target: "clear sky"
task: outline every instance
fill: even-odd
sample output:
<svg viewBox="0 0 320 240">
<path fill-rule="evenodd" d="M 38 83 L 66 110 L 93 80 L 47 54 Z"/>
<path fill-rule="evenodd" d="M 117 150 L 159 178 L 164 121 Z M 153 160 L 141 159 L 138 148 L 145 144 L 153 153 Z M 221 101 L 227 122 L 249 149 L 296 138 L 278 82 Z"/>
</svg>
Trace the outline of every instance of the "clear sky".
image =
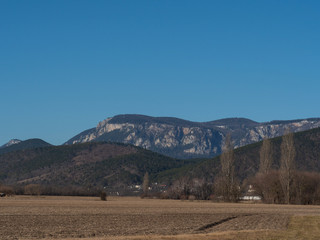
<svg viewBox="0 0 320 240">
<path fill-rule="evenodd" d="M 132 1 L 82 0 L 58 0 L 50 1 L 0 0 L 0 146 L 13 138 L 24 140 L 31 138 L 40 138 L 53 144 L 61 144 L 82 131 L 96 126 L 99 121 L 118 114 L 133 113 L 155 116 L 177 117 L 193 121 L 207 121 L 230 117 L 245 117 L 259 122 L 303 118 L 320 117 L 320 1 L 270 0 L 235 1 L 141 0 Z"/>
</svg>

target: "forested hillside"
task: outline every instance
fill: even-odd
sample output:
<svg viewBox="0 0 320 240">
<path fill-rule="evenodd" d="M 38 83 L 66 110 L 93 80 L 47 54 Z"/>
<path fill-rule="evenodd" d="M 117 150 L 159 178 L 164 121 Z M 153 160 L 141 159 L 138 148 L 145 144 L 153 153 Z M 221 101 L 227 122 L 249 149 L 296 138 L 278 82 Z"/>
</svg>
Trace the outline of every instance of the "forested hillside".
<svg viewBox="0 0 320 240">
<path fill-rule="evenodd" d="M 311 130 L 300 132 L 294 134 L 294 145 L 296 152 L 295 163 L 296 169 L 303 171 L 311 171 L 320 172 L 320 128 L 316 128 Z M 179 169 L 174 169 L 166 171 L 160 174 L 159 179 L 164 180 L 169 179 L 176 179 L 182 176 L 187 176 L 190 178 L 195 178 L 204 179 L 211 183 L 220 170 L 220 156 L 217 157 L 209 159 L 201 159 L 192 165 L 186 166 Z M 242 180 L 246 179 L 255 175 L 259 167 L 260 153 L 262 142 L 252 144 L 234 150 L 235 171 L 238 178 Z M 281 154 L 280 148 L 282 137 L 279 137 L 271 139 L 273 164 L 272 163 L 272 168 L 279 169 L 279 166 Z"/>
<path fill-rule="evenodd" d="M 159 172 L 174 168 L 181 167 L 191 161 L 173 159 L 153 152 L 129 145 L 108 143 L 86 143 L 67 146 L 55 146 L 15 151 L 0 155 L 0 182 L 9 185 L 17 185 L 38 184 L 52 186 L 78 186 L 90 188 L 117 187 L 122 187 L 135 184 L 141 184 L 144 174 L 148 172 L 152 181 Z"/>
</svg>

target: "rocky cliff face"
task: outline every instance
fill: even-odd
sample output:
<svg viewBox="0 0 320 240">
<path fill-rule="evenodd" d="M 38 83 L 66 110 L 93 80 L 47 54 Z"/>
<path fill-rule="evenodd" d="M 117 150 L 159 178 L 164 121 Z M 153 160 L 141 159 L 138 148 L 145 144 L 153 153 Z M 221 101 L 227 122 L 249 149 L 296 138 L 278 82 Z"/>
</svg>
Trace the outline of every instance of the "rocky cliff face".
<svg viewBox="0 0 320 240">
<path fill-rule="evenodd" d="M 76 136 L 68 141 L 67 144 L 71 144 L 95 141 L 106 141 L 126 143 L 152 150 L 170 156 L 180 158 L 207 157 L 211 157 L 221 153 L 222 145 L 225 137 L 227 133 L 231 133 L 235 146 L 238 147 L 259 141 L 265 138 L 271 138 L 283 135 L 285 129 L 289 127 L 292 131 L 296 132 L 306 130 L 313 128 L 320 127 L 320 119 L 311 119 L 288 121 L 276 121 L 265 123 L 258 123 L 247 119 L 235 118 L 202 123 L 191 122 L 180 119 L 172 118 L 156 118 L 138 115 L 120 115 L 105 120 L 99 123 L 96 128 L 90 129 Z"/>
<path fill-rule="evenodd" d="M 251 143 L 260 141 L 264 139 L 265 138 L 272 138 L 276 137 L 281 136 L 285 133 L 286 129 L 288 129 L 293 132 L 298 132 L 307 130 L 320 127 L 320 119 L 304 119 L 306 120 L 284 121 L 275 121 L 267 123 L 262 123 L 255 127 L 249 130 L 239 141 L 239 146 L 243 146 Z"/>
<path fill-rule="evenodd" d="M 22 141 L 17 139 L 13 139 L 11 140 L 7 143 L 0 147 L 1 148 L 5 148 L 13 145 L 18 144 Z"/>
</svg>

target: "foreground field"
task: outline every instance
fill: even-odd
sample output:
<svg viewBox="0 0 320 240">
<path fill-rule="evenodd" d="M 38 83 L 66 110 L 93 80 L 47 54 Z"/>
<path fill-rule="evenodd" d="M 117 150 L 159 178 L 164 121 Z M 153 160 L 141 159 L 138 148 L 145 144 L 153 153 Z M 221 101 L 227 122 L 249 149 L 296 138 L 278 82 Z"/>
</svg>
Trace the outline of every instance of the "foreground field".
<svg viewBox="0 0 320 240">
<path fill-rule="evenodd" d="M 320 207 L 314 206 L 274 205 L 254 204 L 228 204 L 199 201 L 188 201 L 160 200 L 133 198 L 110 198 L 105 202 L 96 198 L 74 197 L 14 197 L 0 199 L 0 239 L 93 239 L 97 240 L 108 239 L 317 239 L 320 234 Z"/>
</svg>

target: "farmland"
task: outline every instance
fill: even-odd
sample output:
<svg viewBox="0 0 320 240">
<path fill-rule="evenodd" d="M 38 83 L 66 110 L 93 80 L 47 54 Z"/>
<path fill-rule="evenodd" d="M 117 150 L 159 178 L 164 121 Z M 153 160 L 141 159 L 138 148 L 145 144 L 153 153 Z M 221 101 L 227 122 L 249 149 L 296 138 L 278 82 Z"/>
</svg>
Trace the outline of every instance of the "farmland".
<svg viewBox="0 0 320 240">
<path fill-rule="evenodd" d="M 312 237 L 320 235 L 320 206 L 270 205 L 241 203 L 237 204 L 215 203 L 207 201 L 191 201 L 169 200 L 143 199 L 132 197 L 111 197 L 106 201 L 102 201 L 98 198 L 90 197 L 53 197 L 41 196 L 37 197 L 25 196 L 0 198 L 0 239 L 94 239 L 98 240 L 109 239 L 317 239 Z"/>
</svg>

